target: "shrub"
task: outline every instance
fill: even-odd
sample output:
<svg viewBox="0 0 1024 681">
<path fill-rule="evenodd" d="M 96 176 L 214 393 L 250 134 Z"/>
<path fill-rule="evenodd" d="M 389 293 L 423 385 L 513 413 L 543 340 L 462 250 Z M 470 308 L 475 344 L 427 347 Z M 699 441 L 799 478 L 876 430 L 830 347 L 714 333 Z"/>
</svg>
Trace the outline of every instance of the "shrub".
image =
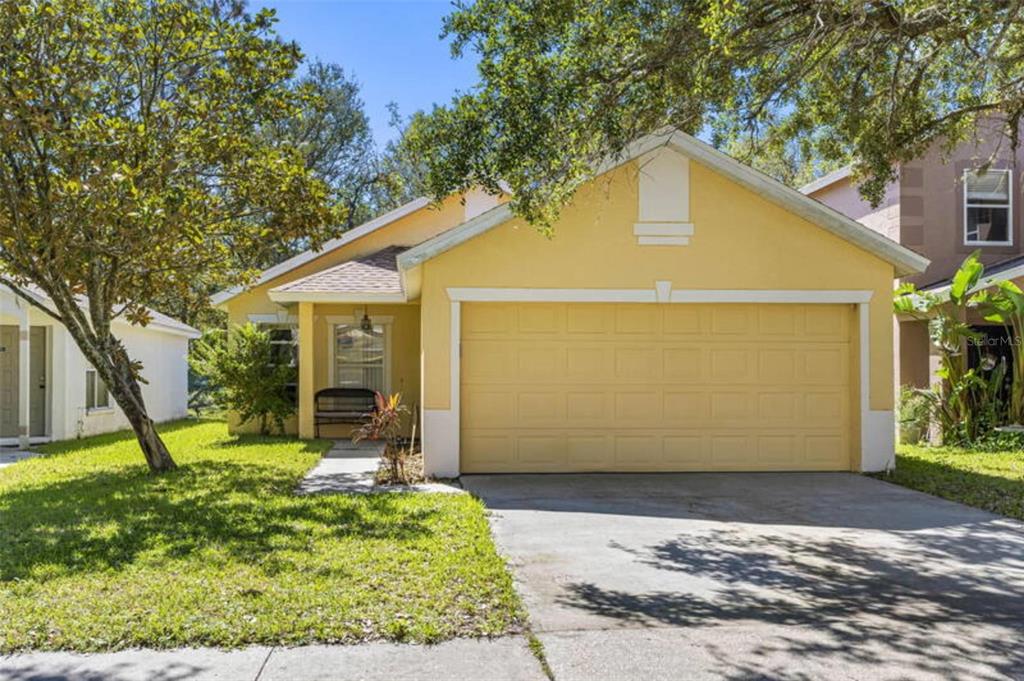
<svg viewBox="0 0 1024 681">
<path fill-rule="evenodd" d="M 401 403 L 401 394 L 394 394 L 387 397 L 378 392 L 375 395 L 375 410 L 366 416 L 366 421 L 353 436 L 354 443 L 364 440 L 384 440 L 384 449 L 381 455 L 385 463 L 390 468 L 390 480 L 402 483 L 409 483 L 406 468 L 406 462 L 411 453 L 411 447 L 403 447 L 401 433 L 402 417 L 409 409 Z"/>
<path fill-rule="evenodd" d="M 208 331 L 192 348 L 189 361 L 196 373 L 208 379 L 225 407 L 237 413 L 242 423 L 258 421 L 261 435 L 269 435 L 271 423 L 280 433 L 284 431 L 284 421 L 295 412 L 295 402 L 289 391 L 289 385 L 295 383 L 297 376 L 296 368 L 281 358 L 267 333 L 250 323 L 234 328 L 229 335 L 223 330 Z"/>
<path fill-rule="evenodd" d="M 977 451 L 992 453 L 998 452 L 1017 451 L 1019 452 L 1024 451 L 1024 432 L 1000 432 L 992 431 L 979 439 L 971 448 Z"/>
<path fill-rule="evenodd" d="M 930 414 L 931 408 L 929 398 L 922 394 L 920 390 L 907 386 L 902 386 L 899 398 L 899 424 L 900 442 L 904 444 L 916 444 L 927 438 L 930 421 Z"/>
</svg>

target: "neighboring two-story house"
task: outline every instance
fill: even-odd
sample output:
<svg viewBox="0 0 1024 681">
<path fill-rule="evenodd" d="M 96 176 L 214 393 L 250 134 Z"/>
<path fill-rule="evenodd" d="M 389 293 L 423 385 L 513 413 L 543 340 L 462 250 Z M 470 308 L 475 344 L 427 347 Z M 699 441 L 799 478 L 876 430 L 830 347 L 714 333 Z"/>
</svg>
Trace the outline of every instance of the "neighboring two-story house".
<svg viewBox="0 0 1024 681">
<path fill-rule="evenodd" d="M 923 289 L 938 289 L 949 284 L 949 279 L 968 255 L 977 250 L 986 268 L 986 279 L 998 280 L 1012 279 L 1024 286 L 1024 248 L 1018 202 L 1021 195 L 1020 163 L 1024 158 L 1024 149 L 1014 153 L 1008 142 L 993 134 L 990 141 L 964 143 L 946 155 L 937 146 L 923 157 L 900 165 L 897 180 L 890 183 L 879 206 L 873 206 L 862 198 L 849 168 L 837 170 L 801 188 L 801 192 L 852 218 L 931 260 L 923 273 L 903 278 Z M 931 350 L 926 321 L 900 318 L 897 322 L 896 380 L 899 384 L 926 388 L 932 381 L 937 362 Z M 987 346 L 993 353 L 1009 356 L 1009 343 L 993 343 Z M 991 335 L 1005 332 L 991 327 Z"/>
</svg>

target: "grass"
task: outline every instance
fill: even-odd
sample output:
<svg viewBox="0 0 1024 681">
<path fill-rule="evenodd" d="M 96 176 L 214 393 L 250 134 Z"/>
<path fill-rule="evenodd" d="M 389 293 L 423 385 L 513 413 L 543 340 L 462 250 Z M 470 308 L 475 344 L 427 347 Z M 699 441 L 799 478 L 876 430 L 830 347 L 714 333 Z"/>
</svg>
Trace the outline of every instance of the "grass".
<svg viewBox="0 0 1024 681">
<path fill-rule="evenodd" d="M 517 630 L 523 615 L 506 568 L 493 546 L 482 503 L 468 495 L 407 494 L 296 496 L 293 489 L 330 443 L 276 438 L 230 437 L 222 420 L 172 423 L 161 430 L 181 469 L 158 477 L 148 474 L 134 439 L 123 433 L 46 446 L 46 455 L 0 471 L 0 653 L 28 649 L 112 650 L 130 647 L 222 646 L 387 640 L 433 642 L 457 636 L 489 636 Z"/>
<path fill-rule="evenodd" d="M 897 451 L 897 460 L 895 472 L 880 477 L 885 480 L 924 492 L 1020 520 L 1024 520 L 1024 451 L 983 452 L 969 449 L 901 445 Z"/>
</svg>

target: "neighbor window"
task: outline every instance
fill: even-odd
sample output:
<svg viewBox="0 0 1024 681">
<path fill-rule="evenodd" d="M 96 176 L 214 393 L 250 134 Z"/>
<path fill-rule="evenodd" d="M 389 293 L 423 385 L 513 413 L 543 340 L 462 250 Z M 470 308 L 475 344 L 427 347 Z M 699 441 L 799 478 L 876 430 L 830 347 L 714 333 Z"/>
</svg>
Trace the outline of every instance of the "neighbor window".
<svg viewBox="0 0 1024 681">
<path fill-rule="evenodd" d="M 95 370 L 86 370 L 86 406 L 87 410 L 109 408 L 109 394 L 106 386 L 102 379 Z"/>
<path fill-rule="evenodd" d="M 964 176 L 965 198 L 964 220 L 965 228 L 965 243 L 969 245 L 1008 245 L 1012 243 L 1012 227 L 1011 170 L 990 169 L 984 172 L 978 171 L 966 171 Z"/>
<path fill-rule="evenodd" d="M 366 388 L 384 393 L 388 390 L 386 373 L 386 325 L 372 324 L 367 331 L 358 324 L 340 324 L 335 326 L 333 347 L 334 351 L 334 386 L 339 387 Z"/>
</svg>

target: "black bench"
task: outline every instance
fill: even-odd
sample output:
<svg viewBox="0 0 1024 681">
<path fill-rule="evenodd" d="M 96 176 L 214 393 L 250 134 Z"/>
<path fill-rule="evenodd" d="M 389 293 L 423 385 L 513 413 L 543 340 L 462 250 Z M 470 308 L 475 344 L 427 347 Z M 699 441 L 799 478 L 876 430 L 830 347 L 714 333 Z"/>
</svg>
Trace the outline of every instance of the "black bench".
<svg viewBox="0 0 1024 681">
<path fill-rule="evenodd" d="M 321 425 L 334 424 L 351 424 L 362 423 L 367 415 L 376 411 L 376 393 L 372 390 L 361 388 L 335 388 L 322 389 L 316 392 L 314 416 L 315 436 L 319 438 Z"/>
</svg>

